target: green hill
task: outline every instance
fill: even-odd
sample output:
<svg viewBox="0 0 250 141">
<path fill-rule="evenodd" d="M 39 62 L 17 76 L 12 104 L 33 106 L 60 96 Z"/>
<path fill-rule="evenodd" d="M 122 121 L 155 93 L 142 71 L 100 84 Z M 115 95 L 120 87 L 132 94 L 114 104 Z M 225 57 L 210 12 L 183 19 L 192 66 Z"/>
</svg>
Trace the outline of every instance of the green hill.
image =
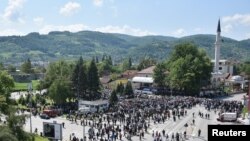
<svg viewBox="0 0 250 141">
<path fill-rule="evenodd" d="M 205 49 L 209 56 L 213 58 L 214 50 L 215 35 L 195 35 L 179 38 L 163 36 L 146 36 L 140 37 L 121 34 L 104 33 L 91 31 L 83 31 L 75 33 L 54 31 L 46 35 L 42 35 L 38 33 L 31 33 L 25 36 L 10 36 L 0 37 L 0 60 L 3 62 L 15 63 L 22 62 L 29 57 L 33 61 L 53 61 L 61 58 L 68 59 L 76 59 L 81 55 L 85 59 L 89 59 L 96 55 L 100 57 L 104 54 L 111 55 L 117 62 L 129 56 L 136 60 L 137 60 L 144 56 L 150 56 L 159 60 L 167 58 L 174 46 L 175 45 L 182 42 L 192 42 Z M 222 58 L 231 58 L 239 60 L 250 61 L 250 58 L 248 54 L 250 54 L 250 39 L 239 41 L 229 38 L 223 37 L 223 41 L 221 51 Z"/>
</svg>

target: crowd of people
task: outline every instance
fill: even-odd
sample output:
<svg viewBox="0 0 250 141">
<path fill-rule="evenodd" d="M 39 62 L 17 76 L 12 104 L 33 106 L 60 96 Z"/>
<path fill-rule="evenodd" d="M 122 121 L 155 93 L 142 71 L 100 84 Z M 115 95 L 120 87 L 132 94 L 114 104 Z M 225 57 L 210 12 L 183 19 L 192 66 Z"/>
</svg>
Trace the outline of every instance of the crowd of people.
<svg viewBox="0 0 250 141">
<path fill-rule="evenodd" d="M 241 102 L 237 101 L 225 101 L 214 99 L 192 97 L 178 96 L 167 97 L 159 96 L 155 96 L 148 98 L 139 98 L 129 99 L 123 100 L 118 103 L 116 107 L 112 107 L 108 112 L 104 113 L 97 113 L 85 115 L 77 114 L 71 117 L 76 117 L 71 121 L 77 123 L 77 119 L 81 121 L 81 125 L 89 126 L 88 137 L 83 138 L 82 140 L 98 140 L 102 141 L 117 140 L 121 140 L 125 137 L 130 141 L 132 136 L 138 136 L 140 140 L 142 140 L 149 129 L 153 124 L 163 124 L 167 121 L 175 122 L 176 120 L 180 120 L 188 114 L 193 114 L 193 125 L 195 125 L 194 113 L 188 113 L 188 109 L 190 109 L 197 105 L 204 106 L 207 111 L 212 111 L 220 113 L 225 112 L 235 112 L 239 114 L 241 113 L 243 106 Z M 173 140 L 178 141 L 187 138 L 187 132 L 180 132 L 169 134 L 167 134 L 165 130 L 161 131 L 153 131 L 152 136 L 154 141 L 158 141 L 169 140 Z M 203 113 L 200 111 L 196 114 L 202 118 L 209 119 L 211 114 L 207 113 Z M 80 140 L 74 136 L 69 139 L 75 141 Z M 198 131 L 198 137 L 201 133 L 200 129 Z M 187 124 L 182 126 L 188 126 Z"/>
</svg>

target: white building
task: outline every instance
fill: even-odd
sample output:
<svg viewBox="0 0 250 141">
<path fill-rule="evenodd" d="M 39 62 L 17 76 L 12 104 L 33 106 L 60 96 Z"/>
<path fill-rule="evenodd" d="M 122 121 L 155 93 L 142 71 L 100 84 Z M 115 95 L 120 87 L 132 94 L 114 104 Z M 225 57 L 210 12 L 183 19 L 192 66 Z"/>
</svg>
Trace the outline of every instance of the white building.
<svg viewBox="0 0 250 141">
<path fill-rule="evenodd" d="M 228 60 L 219 60 L 218 63 L 218 70 L 214 71 L 214 72 L 218 71 L 216 72 L 224 74 L 229 73 L 231 76 L 233 73 L 233 62 Z M 211 62 L 213 63 L 214 69 L 215 67 L 215 60 L 211 60 Z"/>
<path fill-rule="evenodd" d="M 99 100 L 93 101 L 79 100 L 78 104 L 78 108 L 79 112 L 84 113 L 92 113 L 104 111 L 108 109 L 109 105 L 109 104 L 108 100 Z"/>
<path fill-rule="evenodd" d="M 152 66 L 150 67 L 149 67 L 138 72 L 137 73 L 135 76 L 135 77 L 132 78 L 132 85 L 133 89 L 138 89 L 142 87 L 152 87 L 152 86 L 154 82 L 153 75 L 155 67 L 156 66 Z"/>
</svg>

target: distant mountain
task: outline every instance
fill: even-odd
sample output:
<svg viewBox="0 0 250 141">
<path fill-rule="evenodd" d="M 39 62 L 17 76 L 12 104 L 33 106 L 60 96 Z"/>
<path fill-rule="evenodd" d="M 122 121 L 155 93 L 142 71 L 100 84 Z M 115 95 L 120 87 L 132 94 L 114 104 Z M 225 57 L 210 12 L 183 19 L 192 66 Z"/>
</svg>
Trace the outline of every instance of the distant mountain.
<svg viewBox="0 0 250 141">
<path fill-rule="evenodd" d="M 95 31 L 83 31 L 75 33 L 54 31 L 46 35 L 42 35 L 38 33 L 31 33 L 25 36 L 10 36 L 0 37 L 0 62 L 7 62 L 11 63 L 22 62 L 29 57 L 33 61 L 50 61 L 62 58 L 67 59 L 75 59 L 82 55 L 84 59 L 89 59 L 95 56 L 101 57 L 104 54 L 110 55 L 117 61 L 119 61 L 130 56 L 135 60 L 138 60 L 142 57 L 149 56 L 159 60 L 167 58 L 176 44 L 184 42 L 192 42 L 205 50 L 212 59 L 214 56 L 214 49 L 215 35 L 195 35 L 179 38 L 163 36 L 146 36 L 140 37 L 127 35 L 123 34 L 94 32 Z M 221 58 L 231 58 L 244 61 L 250 61 L 250 39 L 239 41 L 224 37 L 223 40 L 221 50 Z"/>
</svg>

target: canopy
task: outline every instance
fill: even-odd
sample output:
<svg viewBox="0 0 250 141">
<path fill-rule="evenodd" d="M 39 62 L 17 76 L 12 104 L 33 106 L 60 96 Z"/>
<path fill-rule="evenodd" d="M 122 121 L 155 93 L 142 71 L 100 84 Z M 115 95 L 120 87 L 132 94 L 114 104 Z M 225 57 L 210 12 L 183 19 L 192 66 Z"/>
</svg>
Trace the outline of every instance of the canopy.
<svg viewBox="0 0 250 141">
<path fill-rule="evenodd" d="M 137 83 L 153 83 L 153 81 L 154 81 L 152 77 L 133 77 L 132 82 Z"/>
</svg>

